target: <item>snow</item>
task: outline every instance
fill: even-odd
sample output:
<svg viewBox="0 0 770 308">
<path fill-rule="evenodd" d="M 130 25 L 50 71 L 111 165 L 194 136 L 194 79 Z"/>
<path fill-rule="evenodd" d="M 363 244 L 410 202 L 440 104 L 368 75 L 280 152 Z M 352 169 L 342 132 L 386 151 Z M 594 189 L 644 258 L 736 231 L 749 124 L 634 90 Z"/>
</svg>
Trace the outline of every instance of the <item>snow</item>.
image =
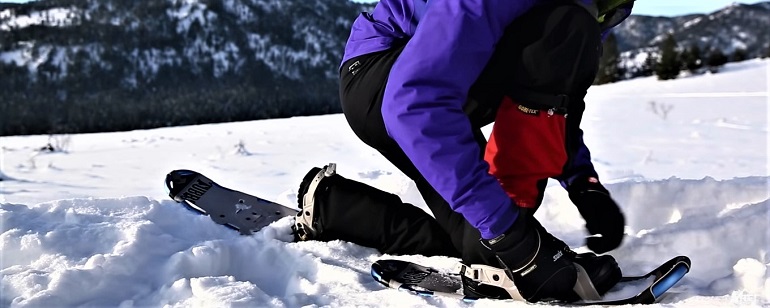
<svg viewBox="0 0 770 308">
<path fill-rule="evenodd" d="M 192 23 L 197 22 L 204 27 L 208 24 L 209 16 L 204 16 L 205 10 L 205 6 L 197 1 L 185 0 L 175 2 L 178 6 L 176 10 L 168 9 L 167 16 L 179 19 L 177 30 L 178 33 L 187 33 Z"/>
<path fill-rule="evenodd" d="M 18 15 L 11 19 L 9 19 L 14 13 L 9 9 L 0 11 L 0 31 L 9 31 L 12 29 L 20 29 L 35 25 L 42 25 L 62 27 L 71 25 L 74 23 L 73 18 L 76 14 L 77 10 L 73 8 L 54 8 L 42 11 L 35 11 L 28 15 Z"/>
<path fill-rule="evenodd" d="M 12 62 L 18 66 L 21 66 L 25 62 L 25 58 L 29 58 L 29 53 L 22 50 L 15 50 L 11 51 L 8 51 L 0 53 L 0 61 L 7 64 L 12 63 Z"/>
<path fill-rule="evenodd" d="M 693 19 L 686 22 L 682 25 L 682 28 L 685 29 L 689 28 L 699 23 L 704 19 L 701 17 L 697 17 Z"/>
<path fill-rule="evenodd" d="M 297 307 L 302 306 L 462 307 L 529 306 L 522 303 L 483 300 L 471 305 L 457 300 L 424 298 L 382 287 L 369 276 L 369 264 L 380 258 L 397 257 L 449 270 L 457 259 L 438 257 L 382 255 L 372 249 L 341 241 L 291 243 L 290 218 L 280 220 L 252 236 L 242 236 L 180 206 L 168 198 L 162 184 L 166 172 L 183 167 L 201 172 L 221 184 L 293 207 L 299 180 L 311 167 L 337 161 L 339 174 L 394 193 L 424 208 L 414 185 L 375 151 L 362 144 L 349 129 L 342 114 L 122 132 L 57 136 L 0 136 L 0 276 L 0 307 L 39 307 L 100 306 L 112 307 L 201 306 Z M 594 87 L 589 92 L 583 127 L 600 176 L 626 213 L 628 224 L 625 244 L 613 252 L 626 274 L 638 274 L 675 255 L 690 255 L 694 264 L 691 272 L 657 307 L 756 307 L 770 305 L 769 256 L 770 193 L 768 163 L 768 121 L 770 60 L 752 60 L 728 65 L 719 73 L 694 76 L 663 82 L 651 77 Z M 582 218 L 557 183 L 550 183 L 538 217 L 550 231 L 578 250 L 584 250 Z M 38 151 L 49 142 L 61 151 Z"/>
<path fill-rule="evenodd" d="M 13 63 L 18 66 L 27 66 L 30 72 L 36 72 L 39 66 L 47 61 L 52 49 L 50 45 L 41 46 L 38 51 L 34 51 L 33 44 L 25 42 L 21 44 L 19 49 L 2 52 L 0 52 L 0 61 L 1 61 L 7 64 Z"/>
<path fill-rule="evenodd" d="M 162 49 L 153 48 L 147 49 L 133 49 L 131 58 L 136 62 L 136 67 L 138 67 L 140 72 L 145 76 L 153 76 L 145 78 L 153 78 L 163 66 L 168 66 L 179 65 L 181 60 L 176 51 L 169 47 Z M 133 82 L 128 81 L 130 85 Z"/>
</svg>

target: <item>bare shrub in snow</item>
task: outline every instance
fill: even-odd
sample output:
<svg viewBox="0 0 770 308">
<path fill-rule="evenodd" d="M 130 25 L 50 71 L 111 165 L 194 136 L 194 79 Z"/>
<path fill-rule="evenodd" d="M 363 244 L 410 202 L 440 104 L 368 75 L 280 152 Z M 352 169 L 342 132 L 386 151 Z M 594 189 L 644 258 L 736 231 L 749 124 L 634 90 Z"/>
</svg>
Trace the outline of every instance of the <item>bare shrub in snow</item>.
<svg viewBox="0 0 770 308">
<path fill-rule="evenodd" d="M 71 135 L 49 135 L 48 142 L 45 146 L 39 149 L 40 152 L 59 152 L 68 153 L 71 143 Z"/>
<path fill-rule="evenodd" d="M 667 117 L 670 112 L 670 111 L 675 107 L 671 104 L 662 103 L 660 104 L 654 101 L 650 101 L 649 104 L 649 109 L 653 114 L 657 115 L 663 119 L 663 120 L 667 120 Z"/>
<path fill-rule="evenodd" d="M 235 147 L 234 154 L 246 156 L 249 156 L 253 154 L 251 153 L 246 149 L 245 144 L 243 140 L 239 140 L 238 144 L 235 145 Z"/>
</svg>

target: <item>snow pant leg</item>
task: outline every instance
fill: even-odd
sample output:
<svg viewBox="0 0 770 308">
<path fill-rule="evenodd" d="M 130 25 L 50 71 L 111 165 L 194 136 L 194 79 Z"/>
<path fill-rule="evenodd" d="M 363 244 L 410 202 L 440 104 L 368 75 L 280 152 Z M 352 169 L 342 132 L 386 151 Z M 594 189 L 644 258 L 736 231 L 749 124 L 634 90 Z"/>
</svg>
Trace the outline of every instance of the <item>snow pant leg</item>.
<svg viewBox="0 0 770 308">
<path fill-rule="evenodd" d="M 321 181 L 315 196 L 316 206 L 320 207 L 320 218 L 323 229 L 318 239 L 323 241 L 342 240 L 377 249 L 380 253 L 460 256 L 452 246 L 446 233 L 438 226 L 433 218 L 422 210 L 410 204 L 404 202 L 397 196 L 356 181 L 351 180 L 336 174 Z"/>
<path fill-rule="evenodd" d="M 385 128 L 381 113 L 382 98 L 390 69 L 404 46 L 389 50 L 366 55 L 352 59 L 343 64 L 341 73 L 340 94 L 343 111 L 350 126 L 356 135 L 366 144 L 379 151 L 382 155 L 413 180 L 436 219 L 415 206 L 391 199 L 369 198 L 354 195 L 361 193 L 355 190 L 340 190 L 338 197 L 342 198 L 345 193 L 358 200 L 354 205 L 363 209 L 376 208 L 375 211 L 380 211 L 380 217 L 361 211 L 359 219 L 370 221 L 372 226 L 378 226 L 382 223 L 374 220 L 385 218 L 392 220 L 384 227 L 370 228 L 366 231 L 382 240 L 377 248 L 382 252 L 398 254 L 411 254 L 459 256 L 462 229 L 455 226 L 466 222 L 462 216 L 452 211 L 443 199 L 422 177 L 394 140 L 389 137 Z M 370 189 L 360 191 L 382 195 Z M 450 235 L 457 232 L 458 236 Z"/>
</svg>

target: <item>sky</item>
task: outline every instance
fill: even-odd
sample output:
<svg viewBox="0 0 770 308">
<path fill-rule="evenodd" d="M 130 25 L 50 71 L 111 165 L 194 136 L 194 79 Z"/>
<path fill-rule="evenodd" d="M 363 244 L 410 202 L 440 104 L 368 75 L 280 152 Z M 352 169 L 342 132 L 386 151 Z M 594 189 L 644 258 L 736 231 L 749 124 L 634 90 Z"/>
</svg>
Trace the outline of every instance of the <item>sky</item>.
<svg viewBox="0 0 770 308">
<path fill-rule="evenodd" d="M 739 3 L 750 4 L 767 1 L 768 0 L 744 0 L 740 1 L 730 0 L 636 0 L 634 13 L 640 15 L 663 16 L 676 16 L 697 13 L 710 13 L 736 2 Z M 10 2 L 19 3 L 28 2 L 28 0 L 0 0 L 0 3 L 5 2 Z M 378 0 L 359 0 L 362 2 L 374 2 Z"/>
<path fill-rule="evenodd" d="M 756 0 L 745 1 L 723 0 L 637 0 L 635 4 L 634 13 L 640 15 L 665 16 L 676 16 L 697 13 L 710 13 L 736 2 L 738 3 L 751 4 L 761 2 Z"/>
</svg>

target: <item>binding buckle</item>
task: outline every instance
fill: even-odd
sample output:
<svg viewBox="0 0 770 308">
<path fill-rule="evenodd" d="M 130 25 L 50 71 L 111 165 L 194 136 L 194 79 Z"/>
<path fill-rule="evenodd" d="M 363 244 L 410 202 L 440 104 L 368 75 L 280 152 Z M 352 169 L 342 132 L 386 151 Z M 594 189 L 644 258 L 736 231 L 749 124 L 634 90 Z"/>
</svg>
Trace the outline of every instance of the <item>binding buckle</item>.
<svg viewBox="0 0 770 308">
<path fill-rule="evenodd" d="M 513 299 L 525 301 L 524 297 L 519 292 L 512 279 L 506 274 L 506 270 L 486 265 L 478 264 L 466 265 L 462 263 L 458 263 L 455 267 L 455 272 L 459 272 L 459 274 L 479 283 L 487 285 L 494 286 L 504 289 Z"/>
<path fill-rule="evenodd" d="M 329 163 L 328 165 L 323 167 L 315 176 L 311 182 L 303 198 L 301 211 L 298 212 L 294 224 L 292 228 L 296 237 L 300 241 L 306 241 L 311 240 L 316 236 L 318 231 L 313 224 L 314 218 L 315 193 L 320 182 L 326 177 L 330 177 L 336 173 L 336 163 Z"/>
</svg>

